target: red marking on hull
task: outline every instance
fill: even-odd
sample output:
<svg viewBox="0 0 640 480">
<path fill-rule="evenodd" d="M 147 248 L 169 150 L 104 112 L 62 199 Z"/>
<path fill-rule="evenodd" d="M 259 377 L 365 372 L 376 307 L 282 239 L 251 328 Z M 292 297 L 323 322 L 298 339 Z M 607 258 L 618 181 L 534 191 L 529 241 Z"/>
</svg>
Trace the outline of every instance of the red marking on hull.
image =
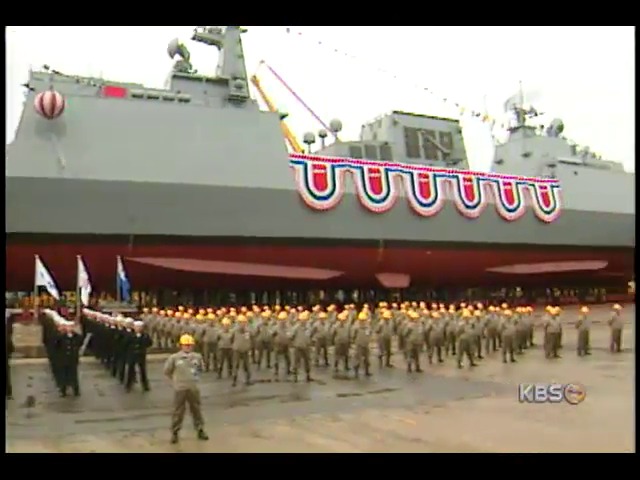
<svg viewBox="0 0 640 480">
<path fill-rule="evenodd" d="M 319 192 L 326 192 L 329 186 L 328 175 L 328 169 L 326 165 L 319 164 L 315 164 L 311 166 L 312 170 L 312 175 L 313 187 Z"/>
<path fill-rule="evenodd" d="M 383 178 L 383 173 L 382 169 L 374 167 L 375 168 L 367 168 L 367 175 L 368 187 L 370 192 L 375 195 L 381 195 L 384 191 L 383 183 L 382 176 Z"/>
<path fill-rule="evenodd" d="M 605 273 L 631 277 L 634 266 L 633 249 L 589 250 L 555 250 L 547 248 L 536 250 L 511 249 L 505 245 L 496 250 L 470 245 L 466 248 L 429 247 L 429 253 L 423 248 L 400 247 L 385 249 L 382 261 L 377 247 L 358 247 L 354 246 L 334 247 L 260 244 L 256 245 L 229 244 L 193 245 L 188 244 L 158 245 L 95 244 L 66 242 L 49 244 L 6 244 L 6 290 L 32 291 L 33 287 L 34 254 L 40 255 L 62 290 L 75 290 L 76 272 L 76 255 L 82 255 L 96 290 L 113 290 L 115 285 L 116 255 L 124 256 L 128 274 L 135 289 L 176 288 L 194 288 L 213 289 L 222 282 L 234 288 L 256 288 L 275 289 L 278 282 L 271 278 L 259 278 L 243 276 L 219 276 L 203 273 L 183 272 L 127 261 L 127 257 L 151 257 L 184 258 L 218 261 L 269 264 L 335 270 L 345 274 L 318 284 L 349 287 L 380 286 L 375 274 L 383 271 L 410 274 L 412 284 L 455 286 L 489 284 L 506 285 L 511 279 L 507 275 L 486 273 L 488 268 L 511 264 L 593 260 L 603 260 L 609 262 L 607 268 L 599 272 L 599 278 Z M 517 285 L 532 284 L 548 285 L 551 280 L 544 276 L 516 277 Z M 572 275 L 582 279 L 588 276 L 584 271 Z M 553 275 L 552 279 L 564 278 Z"/>
</svg>

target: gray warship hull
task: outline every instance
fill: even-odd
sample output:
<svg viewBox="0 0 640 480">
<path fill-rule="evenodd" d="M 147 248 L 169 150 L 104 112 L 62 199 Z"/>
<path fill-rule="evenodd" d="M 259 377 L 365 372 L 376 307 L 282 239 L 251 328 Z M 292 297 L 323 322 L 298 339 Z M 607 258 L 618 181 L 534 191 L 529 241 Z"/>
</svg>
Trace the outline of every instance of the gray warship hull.
<svg viewBox="0 0 640 480">
<path fill-rule="evenodd" d="M 490 205 L 476 220 L 462 216 L 448 198 L 439 214 L 425 219 L 413 213 L 402 196 L 390 211 L 378 215 L 363 208 L 349 183 L 340 204 L 325 212 L 314 211 L 302 202 L 288 160 L 288 153 L 281 135 L 278 114 L 253 109 L 165 102 L 160 98 L 143 100 L 100 98 L 100 88 L 63 77 L 32 75 L 31 88 L 14 142 L 8 146 L 6 178 L 7 289 L 31 290 L 33 283 L 33 255 L 40 254 L 63 288 L 75 288 L 75 255 L 83 255 L 96 286 L 109 289 L 113 285 L 115 255 L 124 256 L 135 287 L 211 285 L 214 277 L 232 283 L 292 281 L 328 282 L 337 285 L 394 285 L 389 276 L 404 277 L 399 283 L 447 285 L 512 284 L 543 283 L 553 279 L 598 277 L 605 281 L 625 282 L 632 276 L 635 229 L 634 175 L 620 175 L 615 184 L 599 183 L 597 179 L 575 182 L 569 169 L 559 174 L 562 190 L 562 214 L 550 224 L 539 221 L 530 210 L 515 222 L 504 221 Z M 64 114 L 54 120 L 43 118 L 32 107 L 36 94 L 53 85 L 69 99 Z M 547 264 L 535 274 L 495 273 L 495 268 L 524 264 Z M 582 267 L 577 262 L 601 262 L 597 269 Z"/>
</svg>

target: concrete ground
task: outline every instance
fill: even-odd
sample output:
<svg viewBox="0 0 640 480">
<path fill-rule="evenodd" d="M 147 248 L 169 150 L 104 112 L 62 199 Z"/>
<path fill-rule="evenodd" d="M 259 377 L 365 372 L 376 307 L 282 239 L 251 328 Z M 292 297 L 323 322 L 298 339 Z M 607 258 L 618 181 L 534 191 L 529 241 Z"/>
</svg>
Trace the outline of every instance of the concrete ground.
<svg viewBox="0 0 640 480">
<path fill-rule="evenodd" d="M 422 374 L 406 375 L 401 358 L 396 358 L 397 369 L 380 371 L 375 366 L 373 378 L 361 380 L 334 378 L 330 370 L 316 369 L 312 384 L 274 383 L 266 372 L 256 373 L 256 385 L 232 388 L 227 380 L 218 381 L 206 373 L 202 385 L 203 405 L 210 441 L 197 441 L 188 417 L 178 446 L 168 444 L 172 391 L 161 373 L 163 355 L 150 358 L 151 393 L 136 391 L 129 394 L 95 362 L 83 359 L 81 371 L 82 398 L 58 398 L 47 365 L 40 360 L 17 360 L 12 368 L 15 398 L 7 405 L 7 452 L 434 452 L 634 452 L 634 342 L 631 324 L 624 333 L 624 352 L 615 355 L 608 352 L 608 328 L 597 324 L 592 331 L 593 356 L 578 358 L 575 352 L 575 332 L 567 330 L 561 359 L 545 360 L 539 346 L 525 353 L 516 364 L 502 364 L 498 354 L 491 354 L 477 368 L 458 370 L 450 358 L 443 365 L 427 366 Z M 517 401 L 517 384 L 527 382 L 583 383 L 587 391 L 586 401 L 576 406 L 565 404 L 525 405 Z M 635 309 L 624 310 L 629 321 L 635 316 Z M 29 406 L 28 397 L 35 399 L 35 405 Z"/>
</svg>

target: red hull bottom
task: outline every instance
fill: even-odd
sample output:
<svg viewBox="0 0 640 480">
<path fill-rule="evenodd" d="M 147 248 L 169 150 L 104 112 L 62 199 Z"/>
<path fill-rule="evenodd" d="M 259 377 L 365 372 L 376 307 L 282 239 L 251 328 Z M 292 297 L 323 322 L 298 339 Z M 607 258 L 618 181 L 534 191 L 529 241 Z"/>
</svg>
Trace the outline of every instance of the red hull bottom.
<svg viewBox="0 0 640 480">
<path fill-rule="evenodd" d="M 132 286 L 141 290 L 164 288 L 212 289 L 218 286 L 228 288 L 251 288 L 310 285 L 344 287 L 393 287 L 389 284 L 381 285 L 380 274 L 397 274 L 410 280 L 411 285 L 470 287 L 485 285 L 507 286 L 512 285 L 550 285 L 566 281 L 591 281 L 595 284 L 626 284 L 633 272 L 633 249 L 571 249 L 531 248 L 505 246 L 477 248 L 469 245 L 460 247 L 352 246 L 302 246 L 294 244 L 265 245 L 221 244 L 143 244 L 124 245 L 120 242 L 101 243 L 84 241 L 31 243 L 8 241 L 6 252 L 6 283 L 8 291 L 31 291 L 34 281 L 34 255 L 40 255 L 62 290 L 74 290 L 76 280 L 76 255 L 83 257 L 96 290 L 114 290 L 116 255 L 123 256 Z M 298 272 L 291 278 L 285 267 L 303 267 L 334 271 L 329 274 L 302 278 L 307 274 Z M 243 262 L 242 267 L 221 269 L 219 263 L 213 269 L 211 262 Z M 492 273 L 487 270 L 514 265 L 519 273 Z M 265 266 L 282 267 L 271 272 Z M 253 270 L 249 264 L 262 264 Z"/>
</svg>

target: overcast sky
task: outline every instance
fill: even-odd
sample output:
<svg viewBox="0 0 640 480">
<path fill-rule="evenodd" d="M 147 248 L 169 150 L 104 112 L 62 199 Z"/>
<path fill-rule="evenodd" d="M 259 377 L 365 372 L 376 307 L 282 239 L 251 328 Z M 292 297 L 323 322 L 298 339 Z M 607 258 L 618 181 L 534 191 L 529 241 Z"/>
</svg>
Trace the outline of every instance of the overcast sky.
<svg viewBox="0 0 640 480">
<path fill-rule="evenodd" d="M 260 60 L 268 62 L 326 122 L 335 117 L 344 123 L 343 139 L 356 139 L 361 125 L 390 110 L 400 110 L 459 118 L 457 110 L 441 99 L 447 98 L 476 110 L 488 109 L 489 113 L 503 120 L 502 105 L 507 98 L 517 92 L 520 79 L 530 100 L 540 110 L 564 120 L 566 136 L 608 159 L 622 161 L 628 170 L 634 170 L 635 101 L 634 28 L 629 27 L 291 27 L 257 27 L 248 27 L 244 44 L 248 73 L 253 74 Z M 192 63 L 200 72 L 214 73 L 218 54 L 215 48 L 189 42 L 192 26 L 120 27 L 22 27 L 7 27 L 7 138 L 12 139 L 23 105 L 23 87 L 29 67 L 40 68 L 44 63 L 64 73 L 101 76 L 109 79 L 136 82 L 153 87 L 162 87 L 172 64 L 166 53 L 166 45 L 174 36 L 184 40 L 192 55 Z M 319 125 L 266 70 L 261 70 L 262 83 L 277 106 L 290 114 L 288 124 L 299 137 L 307 130 L 318 131 Z M 488 170 L 493 154 L 490 128 L 478 120 L 461 117 L 471 168 Z M 438 94 L 425 93 L 424 86 Z"/>
</svg>

